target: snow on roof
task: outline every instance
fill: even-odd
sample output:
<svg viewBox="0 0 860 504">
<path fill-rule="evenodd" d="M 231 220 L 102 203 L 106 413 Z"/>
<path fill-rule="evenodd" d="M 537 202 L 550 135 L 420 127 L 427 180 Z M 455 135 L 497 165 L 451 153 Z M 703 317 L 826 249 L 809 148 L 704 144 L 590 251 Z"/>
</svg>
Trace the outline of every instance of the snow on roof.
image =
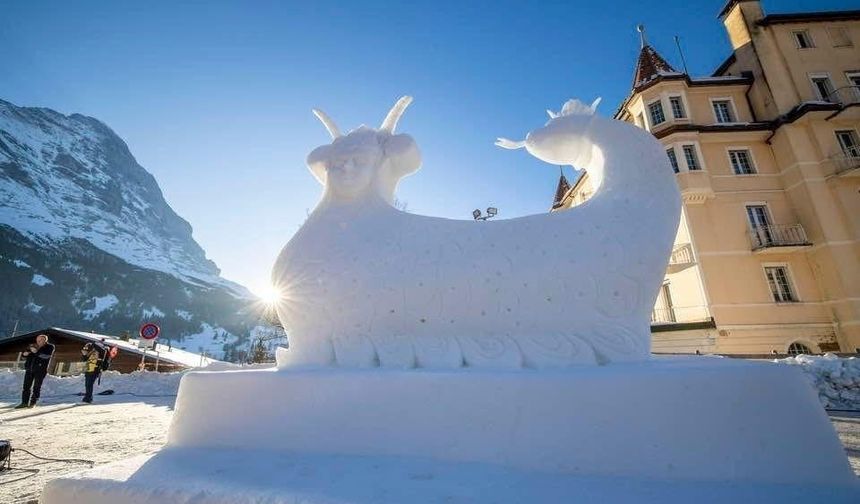
<svg viewBox="0 0 860 504">
<path fill-rule="evenodd" d="M 708 82 L 731 81 L 742 80 L 744 81 L 748 79 L 742 76 L 727 75 L 723 76 L 715 76 L 697 77 L 691 78 L 692 81 L 697 82 Z"/>
<path fill-rule="evenodd" d="M 157 355 L 160 360 L 183 366 L 192 367 L 202 367 L 220 361 L 195 353 L 184 350 L 174 347 L 169 348 L 162 344 L 157 347 Z M 126 341 L 113 336 L 87 332 L 71 330 L 57 327 L 51 329 L 96 342 L 104 340 L 106 344 L 116 346 L 124 351 L 141 355 L 145 352 L 137 346 L 136 340 Z M 154 353 L 150 351 L 149 354 Z"/>
</svg>

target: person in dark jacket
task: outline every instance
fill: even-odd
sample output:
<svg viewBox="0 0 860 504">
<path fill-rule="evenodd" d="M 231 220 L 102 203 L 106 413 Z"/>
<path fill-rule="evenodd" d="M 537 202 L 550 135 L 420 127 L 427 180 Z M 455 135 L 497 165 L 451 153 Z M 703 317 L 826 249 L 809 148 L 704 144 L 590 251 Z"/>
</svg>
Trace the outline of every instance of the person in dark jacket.
<svg viewBox="0 0 860 504">
<path fill-rule="evenodd" d="M 102 345 L 95 343 L 87 343 L 81 351 L 82 355 L 82 360 L 85 361 L 84 367 L 85 375 L 85 394 L 82 401 L 86 403 L 92 403 L 93 399 L 93 393 L 94 385 L 101 371 L 101 365 L 104 358 L 105 350 Z"/>
<path fill-rule="evenodd" d="M 21 403 L 15 408 L 33 408 L 39 399 L 43 381 L 48 372 L 48 367 L 55 349 L 54 345 L 48 342 L 48 336 L 45 334 L 41 334 L 36 337 L 35 343 L 31 345 L 22 355 L 26 358 L 25 363 L 25 374 L 23 386 Z"/>
</svg>

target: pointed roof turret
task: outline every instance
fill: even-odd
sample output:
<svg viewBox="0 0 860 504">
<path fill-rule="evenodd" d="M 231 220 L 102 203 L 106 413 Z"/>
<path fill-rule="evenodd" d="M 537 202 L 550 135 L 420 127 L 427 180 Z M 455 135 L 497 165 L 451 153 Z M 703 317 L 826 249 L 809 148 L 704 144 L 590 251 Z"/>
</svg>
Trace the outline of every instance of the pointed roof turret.
<svg viewBox="0 0 860 504">
<path fill-rule="evenodd" d="M 568 181 L 562 172 L 561 172 L 554 198 L 552 208 L 555 209 L 562 205 L 562 201 L 566 194 L 567 194 L 571 187 Z"/>
<path fill-rule="evenodd" d="M 652 47 L 646 42 L 644 25 L 637 25 L 637 30 L 640 34 L 640 39 L 641 49 L 638 58 L 634 74 L 633 85 L 633 90 L 647 83 L 661 75 L 672 74 L 680 74 Z"/>
</svg>

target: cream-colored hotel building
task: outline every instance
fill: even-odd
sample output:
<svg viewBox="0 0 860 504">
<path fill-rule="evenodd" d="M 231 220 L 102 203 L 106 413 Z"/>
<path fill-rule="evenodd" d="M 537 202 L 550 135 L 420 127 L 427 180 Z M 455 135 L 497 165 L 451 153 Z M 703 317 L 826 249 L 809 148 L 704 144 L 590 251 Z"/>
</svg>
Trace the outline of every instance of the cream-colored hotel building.
<svg viewBox="0 0 860 504">
<path fill-rule="evenodd" d="M 733 52 L 709 77 L 692 77 L 675 69 L 643 39 L 631 91 L 614 116 L 649 130 L 664 146 L 683 198 L 683 210 L 671 259 L 652 316 L 653 350 L 658 353 L 710 353 L 755 355 L 834 351 L 853 352 L 860 350 L 860 11 L 816 12 L 765 15 L 758 0 L 734 0 L 720 12 Z M 552 209 L 566 208 L 584 202 L 593 190 L 586 174 L 571 186 L 561 179 Z"/>
</svg>

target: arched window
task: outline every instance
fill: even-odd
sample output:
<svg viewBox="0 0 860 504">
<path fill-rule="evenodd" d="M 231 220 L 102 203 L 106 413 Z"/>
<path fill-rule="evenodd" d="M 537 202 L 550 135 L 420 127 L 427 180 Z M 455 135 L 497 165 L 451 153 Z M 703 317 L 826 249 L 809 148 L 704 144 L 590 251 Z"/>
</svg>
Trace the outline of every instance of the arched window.
<svg viewBox="0 0 860 504">
<path fill-rule="evenodd" d="M 792 342 L 788 348 L 788 354 L 791 355 L 811 354 L 813 353 L 810 348 L 803 344 L 798 342 Z"/>
</svg>

